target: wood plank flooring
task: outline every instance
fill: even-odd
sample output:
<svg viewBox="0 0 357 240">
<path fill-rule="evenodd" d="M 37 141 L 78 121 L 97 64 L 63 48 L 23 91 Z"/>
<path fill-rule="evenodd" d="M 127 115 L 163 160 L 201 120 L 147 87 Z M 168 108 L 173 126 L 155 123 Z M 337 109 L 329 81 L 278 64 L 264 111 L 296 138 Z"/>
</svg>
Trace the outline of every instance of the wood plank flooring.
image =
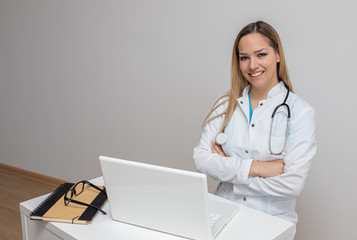
<svg viewBox="0 0 357 240">
<path fill-rule="evenodd" d="M 0 164 L 0 240 L 22 240 L 21 220 L 19 207 L 19 203 L 33 198 L 53 191 L 59 186 L 59 182 L 65 182 L 61 180 L 51 179 L 45 181 L 39 174 L 27 174 L 27 171 L 19 170 L 18 172 L 16 168 L 9 167 L 11 168 L 6 167 L 6 165 Z"/>
</svg>

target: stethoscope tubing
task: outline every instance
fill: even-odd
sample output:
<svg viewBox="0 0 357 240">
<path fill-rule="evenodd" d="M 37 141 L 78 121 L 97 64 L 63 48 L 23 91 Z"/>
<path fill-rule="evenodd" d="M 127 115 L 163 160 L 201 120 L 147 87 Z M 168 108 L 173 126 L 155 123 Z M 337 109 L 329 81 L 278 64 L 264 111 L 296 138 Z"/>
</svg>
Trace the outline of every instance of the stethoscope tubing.
<svg viewBox="0 0 357 240">
<path fill-rule="evenodd" d="M 288 135 L 289 134 L 290 120 L 291 116 L 290 112 L 290 108 L 285 102 L 277 106 L 273 112 L 271 119 L 270 129 L 269 134 L 269 150 L 270 154 L 275 155 L 281 155 L 283 152 L 286 146 Z M 284 144 L 282 150 L 279 152 L 273 152 L 272 149 L 271 144 L 272 130 L 273 126 L 273 122 L 275 115 L 276 111 L 281 107 L 285 107 L 284 106 L 286 107 L 288 113 L 286 127 Z"/>
</svg>

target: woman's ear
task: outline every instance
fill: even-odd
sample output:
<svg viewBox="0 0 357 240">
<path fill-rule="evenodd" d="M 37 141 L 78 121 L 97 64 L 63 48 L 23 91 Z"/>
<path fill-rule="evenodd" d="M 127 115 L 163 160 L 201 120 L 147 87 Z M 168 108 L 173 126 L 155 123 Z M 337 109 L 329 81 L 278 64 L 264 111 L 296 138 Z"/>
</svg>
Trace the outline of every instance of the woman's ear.
<svg viewBox="0 0 357 240">
<path fill-rule="evenodd" d="M 276 55 L 277 53 L 277 63 L 280 63 L 280 55 L 277 51 Z"/>
</svg>

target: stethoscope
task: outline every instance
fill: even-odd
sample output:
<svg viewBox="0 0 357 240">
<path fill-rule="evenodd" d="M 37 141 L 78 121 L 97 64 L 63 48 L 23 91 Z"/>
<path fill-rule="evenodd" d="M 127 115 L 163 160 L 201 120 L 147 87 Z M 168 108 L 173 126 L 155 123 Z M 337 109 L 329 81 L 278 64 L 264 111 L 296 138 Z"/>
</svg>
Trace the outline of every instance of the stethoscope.
<svg viewBox="0 0 357 240">
<path fill-rule="evenodd" d="M 288 98 L 289 94 L 290 91 L 288 86 L 287 86 L 284 81 L 284 84 L 287 90 L 287 93 L 283 102 L 275 108 L 272 114 L 269 135 L 269 148 L 270 154 L 277 155 L 278 155 L 282 154 L 285 148 L 287 140 L 288 135 L 288 131 L 290 124 L 290 116 L 291 118 L 290 108 L 286 102 Z M 274 152 L 272 151 L 271 142 L 272 131 L 274 119 L 277 110 L 282 107 L 285 107 L 287 110 L 287 120 L 286 127 L 284 144 L 282 150 L 279 152 Z M 218 133 L 216 136 L 215 140 L 217 144 L 222 145 L 226 143 L 227 139 L 227 135 L 225 134 L 225 130 L 226 126 L 225 125 L 222 131 L 223 132 Z"/>
</svg>

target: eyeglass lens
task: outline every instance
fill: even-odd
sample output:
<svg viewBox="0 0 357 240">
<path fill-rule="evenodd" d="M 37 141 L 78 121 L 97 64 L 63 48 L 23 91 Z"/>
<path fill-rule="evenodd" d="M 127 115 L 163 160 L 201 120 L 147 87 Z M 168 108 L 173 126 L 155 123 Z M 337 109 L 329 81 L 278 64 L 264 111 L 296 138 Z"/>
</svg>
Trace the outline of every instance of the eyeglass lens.
<svg viewBox="0 0 357 240">
<path fill-rule="evenodd" d="M 73 196 L 77 196 L 81 194 L 83 192 L 85 183 L 81 182 L 78 183 L 74 185 L 76 186 L 74 186 L 66 193 L 65 200 L 65 204 L 68 205 L 70 201 L 73 197 Z"/>
</svg>

